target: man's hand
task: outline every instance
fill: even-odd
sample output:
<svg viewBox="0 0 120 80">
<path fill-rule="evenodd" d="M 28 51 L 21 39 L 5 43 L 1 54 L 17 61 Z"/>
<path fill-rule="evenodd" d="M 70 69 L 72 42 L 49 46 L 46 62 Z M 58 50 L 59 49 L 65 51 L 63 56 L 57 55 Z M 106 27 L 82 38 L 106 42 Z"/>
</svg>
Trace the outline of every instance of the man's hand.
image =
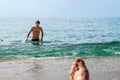
<svg viewBox="0 0 120 80">
<path fill-rule="evenodd" d="M 42 36 L 41 41 L 43 41 L 43 37 Z"/>
<path fill-rule="evenodd" d="M 33 29 L 33 26 L 27 35 L 27 39 L 26 37 L 25 43 L 27 43 L 29 36 Z"/>
<path fill-rule="evenodd" d="M 26 44 L 28 40 L 28 37 L 25 41 Z"/>
</svg>

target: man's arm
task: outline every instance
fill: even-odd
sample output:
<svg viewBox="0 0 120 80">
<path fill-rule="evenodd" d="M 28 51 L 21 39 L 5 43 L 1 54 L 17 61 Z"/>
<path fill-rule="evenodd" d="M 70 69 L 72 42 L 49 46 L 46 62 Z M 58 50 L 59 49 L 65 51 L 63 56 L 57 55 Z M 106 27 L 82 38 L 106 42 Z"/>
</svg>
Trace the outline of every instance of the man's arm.
<svg viewBox="0 0 120 80">
<path fill-rule="evenodd" d="M 43 39 L 44 33 L 42 27 L 41 30 L 41 34 L 42 32 L 41 41 L 43 41 Z"/>
<path fill-rule="evenodd" d="M 32 29 L 28 32 L 27 37 L 25 41 L 26 43 L 28 40 L 29 36 L 32 31 L 33 28 L 30 28 Z"/>
</svg>

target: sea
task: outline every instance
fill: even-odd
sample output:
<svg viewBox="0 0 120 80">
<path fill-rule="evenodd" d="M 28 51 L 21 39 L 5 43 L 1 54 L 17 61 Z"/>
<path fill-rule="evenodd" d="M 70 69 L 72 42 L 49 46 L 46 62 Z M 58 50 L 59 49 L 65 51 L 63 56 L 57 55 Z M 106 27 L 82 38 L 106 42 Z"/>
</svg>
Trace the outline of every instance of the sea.
<svg viewBox="0 0 120 80">
<path fill-rule="evenodd" d="M 53 17 L 45 18 L 14 18 L 8 17 L 10 18 L 5 18 L 1 17 L 0 20 L 0 60 L 9 59 L 15 59 L 34 58 L 64 58 L 81 57 L 85 58 L 94 57 L 120 57 L 120 17 L 116 17 L 90 18 L 51 18 Z M 26 43 L 24 42 L 26 38 L 27 34 L 31 28 L 32 27 L 36 24 L 35 23 L 36 20 L 40 20 L 41 24 L 39 25 L 43 28 L 44 32 L 44 41 L 42 42 L 35 42 L 37 43 L 31 42 L 31 36 L 33 35 L 30 35 L 28 42 L 29 43 Z"/>
</svg>

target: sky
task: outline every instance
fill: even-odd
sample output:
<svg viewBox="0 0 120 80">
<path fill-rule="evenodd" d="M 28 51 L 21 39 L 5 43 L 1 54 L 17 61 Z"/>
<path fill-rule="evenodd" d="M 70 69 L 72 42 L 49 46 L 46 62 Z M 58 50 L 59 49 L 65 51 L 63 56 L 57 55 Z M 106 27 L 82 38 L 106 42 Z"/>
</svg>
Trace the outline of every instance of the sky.
<svg viewBox="0 0 120 80">
<path fill-rule="evenodd" d="M 120 15 L 120 0 L 0 0 L 0 17 L 119 17 Z"/>
</svg>

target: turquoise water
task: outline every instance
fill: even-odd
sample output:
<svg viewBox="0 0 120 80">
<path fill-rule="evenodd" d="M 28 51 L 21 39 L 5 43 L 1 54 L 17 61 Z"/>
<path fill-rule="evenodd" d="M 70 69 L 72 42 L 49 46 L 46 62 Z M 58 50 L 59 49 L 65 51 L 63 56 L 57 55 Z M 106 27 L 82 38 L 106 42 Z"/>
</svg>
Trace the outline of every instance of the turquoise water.
<svg viewBox="0 0 120 80">
<path fill-rule="evenodd" d="M 85 57 L 96 57 L 115 56 L 120 56 L 120 18 L 118 17 L 112 17 L 110 18 L 0 18 L 0 59 L 4 59 L 21 58 L 25 58 L 25 57 L 30 58 L 34 58 L 53 57 L 74 57 L 78 56 Z M 28 44 L 24 43 L 27 33 L 34 24 L 35 19 L 36 20 L 38 19 L 41 21 L 41 25 L 43 28 L 45 34 L 44 37 L 44 42 L 36 45 L 30 42 L 31 37 L 30 35 L 29 42 Z"/>
</svg>

